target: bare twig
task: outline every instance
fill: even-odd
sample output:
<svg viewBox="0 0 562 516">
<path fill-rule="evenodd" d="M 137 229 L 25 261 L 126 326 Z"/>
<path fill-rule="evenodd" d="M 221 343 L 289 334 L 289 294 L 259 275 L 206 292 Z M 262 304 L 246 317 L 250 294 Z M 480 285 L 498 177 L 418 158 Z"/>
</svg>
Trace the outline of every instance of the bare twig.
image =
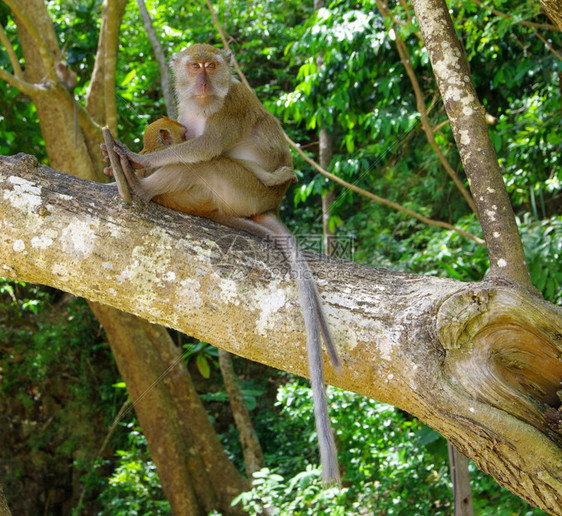
<svg viewBox="0 0 562 516">
<path fill-rule="evenodd" d="M 207 5 L 214 23 L 221 37 L 224 47 L 231 53 L 233 65 L 238 75 L 245 86 L 251 91 L 253 90 L 239 66 L 234 54 L 231 50 L 227 39 L 223 29 L 215 13 L 210 0 L 206 0 Z"/>
<path fill-rule="evenodd" d="M 351 190 L 377 202 L 413 217 L 426 224 L 435 226 L 454 231 L 483 246 L 484 240 L 470 233 L 444 222 L 438 221 L 425 217 L 394 202 L 378 196 L 346 181 L 331 173 L 323 169 L 313 160 L 304 154 L 297 144 L 290 139 L 286 134 L 285 136 L 288 142 L 299 154 L 308 163 L 318 170 L 321 174 L 335 182 Z"/>
<path fill-rule="evenodd" d="M 512 19 L 514 24 L 517 24 L 531 28 L 545 29 L 555 31 L 557 32 L 561 30 L 557 26 L 550 24 L 542 24 L 538 23 L 530 22 L 526 20 L 513 20 L 513 16 L 509 15 L 505 13 L 501 12 L 494 8 L 490 8 L 489 4 L 485 4 L 480 0 L 471 0 L 475 3 L 480 7 L 485 9 L 489 9 L 494 15 L 508 19 Z"/>
<path fill-rule="evenodd" d="M 512 16 L 482 3 L 481 0 L 473 0 L 479 7 L 490 10 L 495 16 L 514 21 L 512 23 L 530 28 L 534 35 L 541 40 L 547 49 L 555 55 L 558 59 L 562 59 L 562 55 L 553 48 L 543 36 L 538 33 L 537 29 L 543 29 L 558 32 L 561 30 L 557 26 L 550 24 L 544 24 L 536 23 L 525 20 L 515 20 Z"/>
</svg>

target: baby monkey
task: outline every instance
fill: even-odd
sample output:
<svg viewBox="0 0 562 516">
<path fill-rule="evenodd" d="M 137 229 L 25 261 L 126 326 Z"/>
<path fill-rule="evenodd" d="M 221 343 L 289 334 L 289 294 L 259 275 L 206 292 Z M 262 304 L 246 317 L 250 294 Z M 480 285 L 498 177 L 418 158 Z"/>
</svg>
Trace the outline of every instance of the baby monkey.
<svg viewBox="0 0 562 516">
<path fill-rule="evenodd" d="M 292 235 L 278 217 L 279 206 L 288 187 L 295 180 L 291 155 L 279 122 L 266 110 L 253 93 L 231 76 L 230 54 L 206 44 L 196 44 L 178 53 L 172 60 L 180 124 L 185 131 L 169 119 L 161 119 L 149 126 L 150 136 L 145 135 L 144 150 L 136 154 L 118 142 L 114 148 L 123 166 L 142 170 L 141 175 L 127 174 L 132 192 L 146 201 L 151 200 L 185 213 L 208 218 L 236 229 L 246 231 L 271 241 L 282 251 L 290 265 L 299 291 L 300 303 L 305 325 L 310 378 L 313 392 L 314 408 L 324 483 L 329 484 L 339 483 L 340 479 L 334 439 L 331 429 L 325 392 L 321 340 L 322 336 L 333 367 L 339 370 L 340 362 L 328 326 L 314 279 Z"/>
</svg>

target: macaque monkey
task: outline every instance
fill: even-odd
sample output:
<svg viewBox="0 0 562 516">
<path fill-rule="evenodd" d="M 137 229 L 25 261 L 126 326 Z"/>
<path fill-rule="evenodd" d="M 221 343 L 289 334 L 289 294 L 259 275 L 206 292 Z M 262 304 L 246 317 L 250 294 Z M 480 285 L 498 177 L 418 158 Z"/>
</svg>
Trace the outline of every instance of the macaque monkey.
<svg viewBox="0 0 562 516">
<path fill-rule="evenodd" d="M 77 134 L 78 130 L 77 121 L 77 109 L 76 100 L 74 95 L 74 91 L 77 85 L 77 75 L 68 65 L 67 61 L 58 61 L 56 64 L 56 74 L 61 83 L 70 94 L 73 100 L 74 120 L 74 146 L 77 147 Z"/>
<path fill-rule="evenodd" d="M 321 341 L 322 335 L 333 366 L 338 370 L 340 365 L 323 310 L 315 282 L 293 236 L 278 217 L 280 203 L 289 185 L 294 179 L 291 155 L 279 122 L 266 110 L 253 93 L 231 76 L 229 53 L 205 44 L 196 44 L 178 53 L 172 60 L 180 123 L 186 128 L 186 140 L 148 153 L 134 153 L 118 142 L 114 148 L 124 168 L 155 169 L 150 175 L 139 179 L 135 174 L 126 174 L 133 193 L 146 201 L 154 199 L 161 204 L 186 213 L 211 219 L 236 229 L 243 230 L 272 241 L 284 254 L 296 279 L 306 331 L 309 366 L 324 483 L 331 484 L 340 481 L 334 438 L 330 424 L 325 393 Z M 270 178 L 269 184 L 262 182 L 263 177 Z"/>
</svg>

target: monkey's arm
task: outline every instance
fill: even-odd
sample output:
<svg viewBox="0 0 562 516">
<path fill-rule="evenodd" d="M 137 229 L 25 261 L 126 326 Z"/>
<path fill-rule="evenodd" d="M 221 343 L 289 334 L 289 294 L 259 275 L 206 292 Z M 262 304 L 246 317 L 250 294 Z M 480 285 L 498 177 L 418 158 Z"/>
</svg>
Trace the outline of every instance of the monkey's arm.
<svg viewBox="0 0 562 516">
<path fill-rule="evenodd" d="M 145 154 L 134 153 L 123 144 L 116 146 L 114 150 L 123 158 L 127 158 L 135 169 L 160 167 L 168 165 L 198 163 L 208 161 L 222 154 L 222 148 L 216 146 L 206 145 L 207 140 L 209 144 L 214 143 L 203 136 L 199 137 L 163 150 Z"/>
<path fill-rule="evenodd" d="M 285 166 L 279 167 L 272 172 L 267 171 L 257 163 L 248 160 L 236 159 L 240 163 L 250 170 L 260 181 L 264 185 L 270 187 L 281 185 L 290 182 L 296 182 L 297 180 L 293 167 Z"/>
</svg>

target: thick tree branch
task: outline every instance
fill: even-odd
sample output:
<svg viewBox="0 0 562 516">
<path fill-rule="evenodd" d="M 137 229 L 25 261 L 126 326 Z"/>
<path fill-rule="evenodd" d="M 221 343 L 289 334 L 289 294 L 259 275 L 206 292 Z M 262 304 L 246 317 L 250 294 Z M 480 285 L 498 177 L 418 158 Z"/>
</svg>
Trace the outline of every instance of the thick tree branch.
<svg viewBox="0 0 562 516">
<path fill-rule="evenodd" d="M 483 469 L 526 500 L 556 514 L 562 504 L 562 418 L 558 393 L 562 376 L 562 310 L 505 281 L 467 284 L 451 280 L 403 274 L 310 255 L 331 327 L 343 361 L 343 374 L 337 375 L 326 362 L 327 382 L 403 408 L 432 426 Z M 47 284 L 177 329 L 242 356 L 305 376 L 307 372 L 305 342 L 294 283 L 283 270 L 284 261 L 262 240 L 235 232 L 212 223 L 151 205 L 144 210 L 122 204 L 112 187 L 65 176 L 37 164 L 33 157 L 0 158 L 0 274 L 11 278 Z"/>
</svg>

